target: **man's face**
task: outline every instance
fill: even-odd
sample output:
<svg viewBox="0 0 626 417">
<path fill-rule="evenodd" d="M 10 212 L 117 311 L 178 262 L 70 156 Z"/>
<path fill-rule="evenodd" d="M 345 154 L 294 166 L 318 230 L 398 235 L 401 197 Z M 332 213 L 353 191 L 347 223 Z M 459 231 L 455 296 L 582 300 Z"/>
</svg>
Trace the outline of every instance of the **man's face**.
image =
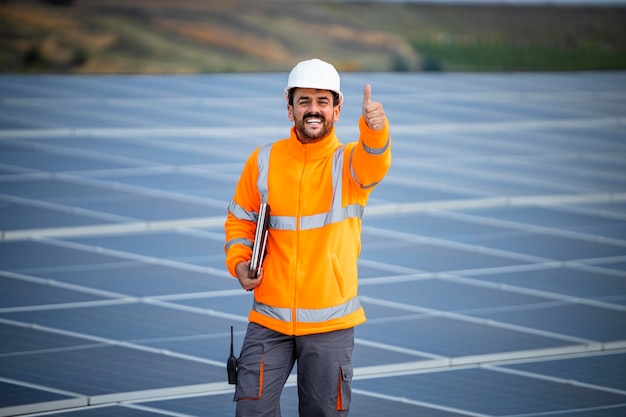
<svg viewBox="0 0 626 417">
<path fill-rule="evenodd" d="M 303 143 L 310 143 L 319 141 L 331 131 L 334 124 L 339 118 L 341 105 L 333 106 L 333 95 L 330 91 L 325 90 L 302 88 L 297 88 L 294 93 L 293 100 L 293 105 L 288 105 L 288 114 L 291 121 L 294 121 L 299 141 Z"/>
</svg>

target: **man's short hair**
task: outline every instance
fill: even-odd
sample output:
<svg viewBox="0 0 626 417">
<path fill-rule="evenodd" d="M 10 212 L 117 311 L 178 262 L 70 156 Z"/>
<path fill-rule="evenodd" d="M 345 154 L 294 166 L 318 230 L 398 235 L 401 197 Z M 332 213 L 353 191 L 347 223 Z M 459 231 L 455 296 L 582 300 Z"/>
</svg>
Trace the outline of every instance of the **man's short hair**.
<svg viewBox="0 0 626 417">
<path fill-rule="evenodd" d="M 288 104 L 292 106 L 293 106 L 293 102 L 295 90 L 299 87 L 294 87 L 288 90 Z M 338 93 L 330 90 L 327 90 L 332 93 L 333 97 L 333 107 L 336 107 L 339 103 L 340 97 Z"/>
</svg>

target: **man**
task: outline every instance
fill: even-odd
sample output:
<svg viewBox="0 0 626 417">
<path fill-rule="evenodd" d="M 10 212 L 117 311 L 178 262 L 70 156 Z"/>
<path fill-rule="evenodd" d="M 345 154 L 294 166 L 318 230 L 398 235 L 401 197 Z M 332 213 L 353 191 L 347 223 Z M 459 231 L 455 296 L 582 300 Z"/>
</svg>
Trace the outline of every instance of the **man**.
<svg viewBox="0 0 626 417">
<path fill-rule="evenodd" d="M 247 160 L 228 210 L 226 224 L 226 264 L 231 274 L 237 278 L 243 289 L 254 290 L 254 301 L 249 317 L 249 323 L 238 364 L 238 380 L 235 393 L 236 415 L 240 417 L 280 416 L 280 394 L 296 360 L 298 364 L 299 413 L 301 417 L 346 416 L 350 407 L 354 326 L 365 322 L 365 315 L 357 297 L 357 261 L 360 251 L 361 218 L 370 192 L 386 175 L 391 161 L 389 127 L 382 104 L 371 100 L 371 86 L 365 85 L 359 141 L 342 145 L 335 134 L 334 125 L 339 119 L 343 100 L 339 75 L 332 65 L 316 58 L 298 63 L 290 73 L 285 91 L 289 119 L 294 123 L 290 137 L 256 149 Z M 260 203 L 268 203 L 271 209 L 266 257 L 259 275 L 250 274 L 250 261 Z"/>
</svg>

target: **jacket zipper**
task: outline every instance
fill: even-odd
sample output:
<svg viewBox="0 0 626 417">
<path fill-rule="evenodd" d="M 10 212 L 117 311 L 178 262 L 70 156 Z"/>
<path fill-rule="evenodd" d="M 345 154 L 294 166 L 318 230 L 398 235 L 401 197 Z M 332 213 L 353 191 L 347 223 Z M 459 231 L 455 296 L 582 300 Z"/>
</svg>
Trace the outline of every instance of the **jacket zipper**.
<svg viewBox="0 0 626 417">
<path fill-rule="evenodd" d="M 294 272 L 292 303 L 292 334 L 296 334 L 297 321 L 297 307 L 298 280 L 300 269 L 300 259 L 299 254 L 301 250 L 301 217 L 302 195 L 302 187 L 307 159 L 308 147 L 304 145 L 304 152 L 302 165 L 298 179 L 296 215 L 295 218 L 296 223 L 295 226 L 295 245 L 296 251 L 295 255 Z"/>
</svg>

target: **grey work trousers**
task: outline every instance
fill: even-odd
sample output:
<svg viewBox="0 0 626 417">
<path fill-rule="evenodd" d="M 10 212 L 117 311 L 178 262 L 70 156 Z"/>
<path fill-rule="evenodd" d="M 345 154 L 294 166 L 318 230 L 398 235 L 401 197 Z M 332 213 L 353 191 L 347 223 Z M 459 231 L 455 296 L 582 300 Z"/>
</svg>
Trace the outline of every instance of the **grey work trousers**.
<svg viewBox="0 0 626 417">
<path fill-rule="evenodd" d="M 290 336 L 279 333 L 254 323 L 249 323 L 238 364 L 238 377 L 234 400 L 236 404 L 236 417 L 281 417 L 280 396 L 287 379 L 297 360 L 298 376 L 299 417 L 344 417 L 348 415 L 351 400 L 352 360 L 352 353 L 354 345 L 354 328 L 324 333 L 301 336 Z"/>
</svg>

